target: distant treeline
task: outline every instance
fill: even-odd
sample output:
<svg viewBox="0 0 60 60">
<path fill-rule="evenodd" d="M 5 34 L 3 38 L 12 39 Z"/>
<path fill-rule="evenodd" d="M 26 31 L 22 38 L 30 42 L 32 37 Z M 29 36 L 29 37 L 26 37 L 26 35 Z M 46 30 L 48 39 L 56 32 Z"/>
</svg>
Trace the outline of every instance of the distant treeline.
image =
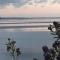
<svg viewBox="0 0 60 60">
<path fill-rule="evenodd" d="M 0 19 L 60 19 L 60 17 L 0 17 Z"/>
</svg>

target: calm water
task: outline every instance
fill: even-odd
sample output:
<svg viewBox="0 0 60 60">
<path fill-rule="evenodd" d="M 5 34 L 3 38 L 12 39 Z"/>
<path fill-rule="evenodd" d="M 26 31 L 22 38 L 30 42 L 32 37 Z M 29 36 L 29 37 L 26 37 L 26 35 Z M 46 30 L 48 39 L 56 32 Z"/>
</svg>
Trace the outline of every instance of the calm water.
<svg viewBox="0 0 60 60">
<path fill-rule="evenodd" d="M 9 60 L 7 59 L 12 60 L 13 60 L 11 56 L 6 52 L 6 46 L 4 44 L 6 43 L 8 38 L 10 37 L 12 39 L 16 40 L 16 47 L 22 48 L 21 49 L 22 55 L 20 57 L 19 56 L 17 60 L 33 60 L 33 58 L 37 58 L 39 60 L 44 60 L 42 48 L 43 45 L 47 45 L 50 49 L 52 45 L 52 44 L 55 40 L 54 41 L 52 34 L 51 36 L 50 32 L 46 32 L 42 31 L 44 32 L 38 31 L 39 30 L 36 28 L 32 31 L 31 28 L 28 32 L 27 29 L 25 32 L 25 29 L 20 30 L 22 29 L 0 29 L 0 60 Z M 11 23 L 18 23 L 23 24 L 21 25 L 28 24 L 29 26 L 29 23 L 34 22 L 36 23 L 34 24 L 39 24 L 35 22 L 39 22 L 43 21 L 43 22 L 45 21 L 49 21 L 50 22 L 55 20 L 49 20 L 51 19 L 47 20 L 49 19 L 42 21 L 44 20 L 0 20 L 0 24 L 1 22 L 2 24 L 1 23 L 0 26 L 8 26 L 9 24 L 9 27 Z M 60 20 L 59 18 L 58 21 Z M 39 25 L 41 24 L 40 22 Z M 47 24 L 49 25 L 48 22 Z M 37 31 L 35 30 L 36 29 L 37 29 Z"/>
<path fill-rule="evenodd" d="M 4 45 L 3 44 L 7 42 L 8 37 L 12 38 L 13 40 L 13 37 L 16 41 L 16 43 L 17 47 L 21 48 L 22 54 L 20 57 L 19 56 L 17 60 L 34 60 L 32 59 L 36 57 L 38 60 L 44 60 L 43 57 L 43 53 L 41 47 L 44 45 L 48 45 L 49 47 L 50 48 L 52 44 L 55 40 L 54 41 L 52 34 L 51 36 L 50 32 L 24 32 L 20 31 L 17 29 L 13 31 L 9 31 L 2 29 L 0 31 L 0 44 L 1 42 L 0 47 L 0 59 L 3 60 L 9 60 L 7 59 L 12 60 L 12 57 L 7 53 Z"/>
</svg>

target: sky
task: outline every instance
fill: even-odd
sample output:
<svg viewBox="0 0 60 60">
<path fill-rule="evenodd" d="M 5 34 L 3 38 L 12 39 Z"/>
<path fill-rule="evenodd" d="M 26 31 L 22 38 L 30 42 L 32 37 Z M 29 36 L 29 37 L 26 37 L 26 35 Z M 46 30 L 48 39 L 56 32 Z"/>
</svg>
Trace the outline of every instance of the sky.
<svg viewBox="0 0 60 60">
<path fill-rule="evenodd" d="M 39 17 L 50 16 L 54 16 L 52 17 L 56 16 L 60 16 L 60 0 L 0 0 L 0 16 L 5 17 Z"/>
</svg>

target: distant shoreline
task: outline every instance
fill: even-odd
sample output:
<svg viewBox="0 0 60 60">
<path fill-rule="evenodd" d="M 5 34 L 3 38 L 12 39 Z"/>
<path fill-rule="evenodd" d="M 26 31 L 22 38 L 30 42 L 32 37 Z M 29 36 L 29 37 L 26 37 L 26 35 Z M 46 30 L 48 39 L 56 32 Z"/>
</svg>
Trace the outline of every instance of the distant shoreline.
<svg viewBox="0 0 60 60">
<path fill-rule="evenodd" d="M 60 17 L 0 17 L 0 19 L 60 19 Z"/>
</svg>

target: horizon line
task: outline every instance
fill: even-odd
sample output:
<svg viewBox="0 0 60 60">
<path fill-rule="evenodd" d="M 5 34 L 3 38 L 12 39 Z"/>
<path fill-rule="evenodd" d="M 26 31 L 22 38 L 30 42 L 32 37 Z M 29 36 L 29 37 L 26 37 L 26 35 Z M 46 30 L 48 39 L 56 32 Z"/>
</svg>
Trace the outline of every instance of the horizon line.
<svg viewBox="0 0 60 60">
<path fill-rule="evenodd" d="M 60 19 L 60 17 L 0 17 L 0 19 Z"/>
</svg>

